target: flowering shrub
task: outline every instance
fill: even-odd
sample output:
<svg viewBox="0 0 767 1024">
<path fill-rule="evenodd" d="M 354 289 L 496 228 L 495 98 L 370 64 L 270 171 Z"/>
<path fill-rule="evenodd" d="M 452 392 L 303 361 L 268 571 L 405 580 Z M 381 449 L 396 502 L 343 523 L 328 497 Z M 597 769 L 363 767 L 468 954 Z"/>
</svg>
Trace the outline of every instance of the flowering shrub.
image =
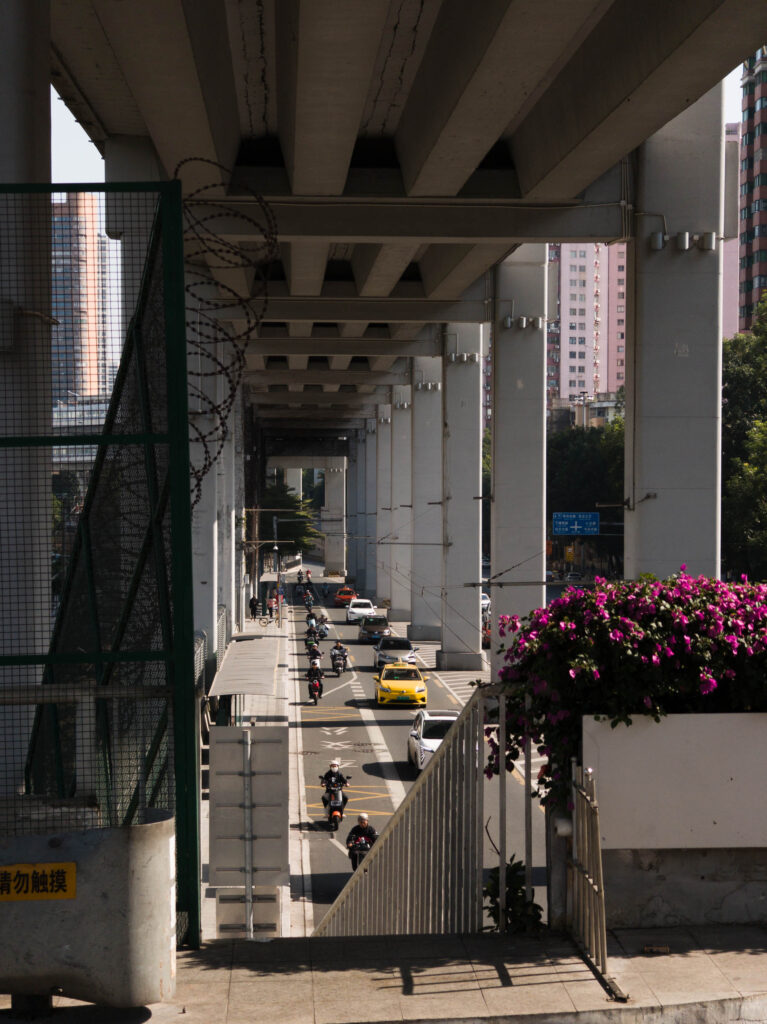
<svg viewBox="0 0 767 1024">
<path fill-rule="evenodd" d="M 664 581 L 646 578 L 633 582 L 610 583 L 598 577 L 593 590 L 570 588 L 547 607 L 535 610 L 521 622 L 517 616 L 502 616 L 499 625 L 501 636 L 509 638 L 500 677 L 510 698 L 507 713 L 509 734 L 505 761 L 507 768 L 529 741 L 547 760 L 539 772 L 537 793 L 545 804 L 564 806 L 569 800 L 570 758 L 578 755 L 583 714 L 631 725 L 631 715 L 644 714 L 657 720 L 668 713 L 767 711 L 767 584 L 728 584 L 706 577 L 690 578 L 682 565 L 680 573 Z M 499 762 L 498 742 L 491 731 L 487 775 L 497 774 Z"/>
</svg>

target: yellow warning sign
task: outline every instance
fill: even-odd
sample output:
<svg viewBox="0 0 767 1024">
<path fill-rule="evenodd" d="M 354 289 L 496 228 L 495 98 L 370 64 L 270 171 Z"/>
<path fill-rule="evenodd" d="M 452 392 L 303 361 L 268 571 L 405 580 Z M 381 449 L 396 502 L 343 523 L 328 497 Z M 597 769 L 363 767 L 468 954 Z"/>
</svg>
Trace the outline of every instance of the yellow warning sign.
<svg viewBox="0 0 767 1024">
<path fill-rule="evenodd" d="M 76 898 L 76 862 L 65 862 L 63 863 L 49 863 L 0 865 L 0 902 L 27 900 L 51 900 L 72 899 Z"/>
</svg>

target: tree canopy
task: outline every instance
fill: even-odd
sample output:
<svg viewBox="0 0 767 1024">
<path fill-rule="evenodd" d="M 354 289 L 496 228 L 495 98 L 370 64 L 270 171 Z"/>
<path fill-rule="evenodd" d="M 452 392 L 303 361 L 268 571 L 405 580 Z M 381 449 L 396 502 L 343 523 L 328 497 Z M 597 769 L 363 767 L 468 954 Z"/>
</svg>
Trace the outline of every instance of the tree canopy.
<svg viewBox="0 0 767 1024">
<path fill-rule="evenodd" d="M 260 507 L 266 511 L 261 511 L 259 517 L 259 540 L 264 541 L 274 537 L 274 517 L 277 516 L 277 536 L 281 550 L 302 551 L 313 547 L 319 536 L 312 520 L 312 510 L 308 502 L 301 501 L 296 494 L 281 482 L 276 484 L 268 485 L 262 490 Z"/>
<path fill-rule="evenodd" d="M 767 578 L 767 474 L 765 470 L 767 451 L 767 295 L 758 304 L 751 334 L 738 334 L 724 342 L 723 355 L 722 440 L 722 554 L 726 572 L 734 577 L 744 574 L 757 579 Z"/>
</svg>

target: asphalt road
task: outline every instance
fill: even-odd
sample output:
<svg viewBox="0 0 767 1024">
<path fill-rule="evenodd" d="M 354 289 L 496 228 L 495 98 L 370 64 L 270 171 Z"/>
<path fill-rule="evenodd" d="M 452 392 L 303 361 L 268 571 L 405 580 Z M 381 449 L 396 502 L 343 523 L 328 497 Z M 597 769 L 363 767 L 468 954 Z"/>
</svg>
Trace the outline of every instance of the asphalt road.
<svg viewBox="0 0 767 1024">
<path fill-rule="evenodd" d="M 375 706 L 371 644 L 357 643 L 357 627 L 345 623 L 345 609 L 324 609 L 331 621 L 330 637 L 320 645 L 325 676 L 323 698 L 316 707 L 309 702 L 305 674 L 308 664 L 303 641 L 304 609 L 293 609 L 296 635 L 289 667 L 298 681 L 303 702 L 299 708 L 301 764 L 303 768 L 306 821 L 302 823 L 309 837 L 312 899 L 315 925 L 351 875 L 345 844 L 346 837 L 360 810 L 368 811 L 371 824 L 380 832 L 418 775 L 407 759 L 407 741 L 415 708 Z M 321 799 L 323 791 L 319 779 L 332 759 L 338 760 L 345 775 L 351 777 L 345 818 L 337 834 L 331 831 L 325 819 Z M 524 856 L 524 792 L 521 776 L 515 771 L 508 782 L 508 852 Z M 462 704 L 448 682 L 421 666 L 428 676 L 428 709 L 432 710 L 459 710 Z M 537 902 L 545 904 L 545 853 L 542 814 L 534 804 L 534 881 Z M 339 635 L 351 654 L 351 669 L 338 678 L 330 672 L 329 649 Z M 491 817 L 487 830 L 497 841 L 497 780 L 486 784 L 486 817 Z M 493 856 L 488 839 L 486 858 Z"/>
</svg>

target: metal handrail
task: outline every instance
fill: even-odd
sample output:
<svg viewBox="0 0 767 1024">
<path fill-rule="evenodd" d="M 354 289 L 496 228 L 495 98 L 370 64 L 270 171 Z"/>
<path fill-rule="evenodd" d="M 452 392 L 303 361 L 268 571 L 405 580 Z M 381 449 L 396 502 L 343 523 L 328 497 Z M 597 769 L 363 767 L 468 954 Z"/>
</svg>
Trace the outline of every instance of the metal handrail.
<svg viewBox="0 0 767 1024">
<path fill-rule="evenodd" d="M 315 930 L 312 936 L 346 936 L 394 934 L 474 933 L 483 928 L 483 840 L 486 704 L 490 696 L 506 701 L 498 686 L 479 686 L 366 857 Z M 505 803 L 505 774 L 502 770 L 498 801 Z M 505 866 L 500 863 L 500 878 L 505 878 Z"/>
<path fill-rule="evenodd" d="M 573 827 L 571 855 L 569 859 L 571 900 L 569 926 L 570 933 L 585 959 L 596 972 L 607 989 L 616 1000 L 625 1002 L 627 997 L 608 972 L 606 916 L 598 806 L 593 768 L 582 769 L 573 757 L 571 764 L 572 775 Z"/>
</svg>

